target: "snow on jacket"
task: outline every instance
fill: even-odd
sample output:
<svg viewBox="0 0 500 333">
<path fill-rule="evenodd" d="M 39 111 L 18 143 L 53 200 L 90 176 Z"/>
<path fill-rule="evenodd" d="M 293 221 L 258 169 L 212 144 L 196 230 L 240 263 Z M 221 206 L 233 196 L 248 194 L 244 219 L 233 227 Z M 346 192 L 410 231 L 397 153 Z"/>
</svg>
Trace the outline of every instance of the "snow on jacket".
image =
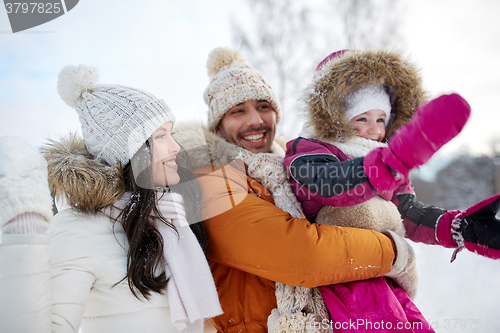
<svg viewBox="0 0 500 333">
<path fill-rule="evenodd" d="M 57 160 L 49 160 L 49 182 L 52 187 L 67 194 L 70 205 L 63 206 L 50 224 L 48 235 L 31 236 L 25 235 L 2 235 L 2 243 L 0 247 L 0 269 L 2 289 L 22 291 L 22 295 L 13 295 L 0 301 L 0 313 L 16 327 L 25 326 L 27 332 L 45 333 L 50 332 L 78 332 L 80 325 L 84 333 L 109 332 L 177 332 L 171 321 L 167 294 L 152 293 L 149 300 L 135 298 L 126 282 L 128 242 L 122 226 L 102 213 L 89 213 L 113 202 L 123 194 L 118 169 L 107 167 L 90 159 L 83 142 L 74 139 L 59 145 Z M 23 313 L 10 313 L 9 304 L 20 300 L 29 305 L 23 309 Z"/>
<path fill-rule="evenodd" d="M 365 279 L 384 275 L 391 270 L 394 254 L 394 246 L 388 237 L 374 231 L 312 224 L 306 219 L 295 218 L 275 206 L 272 195 L 258 182 L 246 175 L 246 165 L 236 158 L 237 154 L 235 147 L 197 124 L 177 124 L 175 139 L 190 153 L 185 163 L 195 170 L 203 191 L 202 212 L 209 237 L 209 248 L 207 255 L 216 284 L 224 313 L 213 321 L 219 332 L 267 332 L 267 321 L 272 309 L 276 308 L 275 282 L 296 286 L 311 287 Z"/>
</svg>

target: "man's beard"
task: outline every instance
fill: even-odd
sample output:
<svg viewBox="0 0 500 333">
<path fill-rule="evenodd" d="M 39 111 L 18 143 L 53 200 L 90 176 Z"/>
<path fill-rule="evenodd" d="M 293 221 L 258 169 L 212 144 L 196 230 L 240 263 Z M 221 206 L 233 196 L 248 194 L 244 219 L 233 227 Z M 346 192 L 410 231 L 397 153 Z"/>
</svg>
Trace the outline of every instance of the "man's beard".
<svg viewBox="0 0 500 333">
<path fill-rule="evenodd" d="M 244 136 L 250 133 L 257 132 L 264 132 L 264 137 L 268 136 L 270 141 L 266 143 L 268 146 L 265 152 L 271 152 L 271 148 L 273 140 L 272 135 L 272 128 L 266 125 L 262 125 L 256 128 L 250 128 L 240 132 L 236 133 L 235 139 L 240 142 L 234 142 L 232 138 L 225 130 L 223 126 L 220 126 L 219 131 L 220 129 L 220 136 L 228 142 L 235 144 L 244 149 L 250 150 L 249 147 L 245 147 L 241 146 L 241 142 L 251 142 L 244 139 Z"/>
</svg>

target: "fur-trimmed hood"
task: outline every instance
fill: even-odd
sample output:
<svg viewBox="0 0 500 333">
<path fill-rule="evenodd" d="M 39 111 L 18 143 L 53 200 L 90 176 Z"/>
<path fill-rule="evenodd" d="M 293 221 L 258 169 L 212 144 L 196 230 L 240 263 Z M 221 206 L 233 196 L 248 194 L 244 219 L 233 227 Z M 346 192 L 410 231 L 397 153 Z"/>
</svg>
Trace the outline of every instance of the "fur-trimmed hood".
<svg viewBox="0 0 500 333">
<path fill-rule="evenodd" d="M 42 147 L 42 152 L 48 164 L 48 173 L 49 187 L 53 196 L 60 199 L 64 200 L 74 208 L 79 211 L 88 213 L 95 212 L 113 203 L 125 193 L 125 187 L 122 176 L 122 171 L 121 167 L 110 167 L 105 162 L 95 159 L 88 151 L 82 138 L 73 133 L 57 141 L 51 140 Z"/>
<path fill-rule="evenodd" d="M 304 98 L 306 105 L 306 117 L 314 133 L 315 138 L 326 141 L 344 141 L 348 138 L 355 136 L 356 132 L 354 128 L 347 120 L 345 113 L 345 97 L 358 89 L 373 85 L 383 86 L 390 95 L 392 107 L 390 121 L 387 127 L 385 141 L 389 138 L 396 130 L 409 121 L 412 116 L 425 97 L 425 93 L 422 86 L 419 70 L 398 52 L 383 50 L 366 50 L 362 51 L 347 51 L 327 62 L 317 73 L 312 83 L 306 91 Z"/>
</svg>

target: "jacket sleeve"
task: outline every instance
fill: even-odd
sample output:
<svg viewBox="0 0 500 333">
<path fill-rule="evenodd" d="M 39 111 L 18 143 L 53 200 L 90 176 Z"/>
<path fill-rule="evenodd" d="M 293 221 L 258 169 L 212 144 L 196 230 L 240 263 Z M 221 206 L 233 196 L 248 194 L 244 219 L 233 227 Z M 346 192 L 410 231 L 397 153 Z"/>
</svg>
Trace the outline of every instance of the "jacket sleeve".
<svg viewBox="0 0 500 333">
<path fill-rule="evenodd" d="M 311 287 L 365 279 L 383 275 L 391 270 L 395 254 L 393 245 L 389 238 L 375 231 L 311 224 L 305 219 L 295 218 L 278 208 L 272 202 L 263 199 L 271 195 L 262 187 L 249 184 L 252 180 L 239 170 L 230 166 L 225 168 L 224 172 L 207 170 L 197 172 L 203 191 L 203 214 L 210 217 L 205 222 L 209 237 L 209 251 L 207 255 L 210 260 L 274 281 L 292 285 Z"/>
<path fill-rule="evenodd" d="M 5 332 L 39 332 L 44 333 L 51 332 L 51 313 L 50 282 L 50 252 L 49 237 L 45 235 L 33 235 L 1 234 L 2 240 L 0 246 L 0 331 Z"/>
<path fill-rule="evenodd" d="M 51 285 L 52 308 L 52 323 L 54 332 L 78 332 L 90 291 L 100 272 L 102 263 L 93 240 L 90 234 L 85 227 L 80 217 L 75 215 L 71 210 L 65 210 L 55 217 L 49 230 L 51 237 Z"/>
<path fill-rule="evenodd" d="M 351 206 L 368 200 L 379 194 L 389 201 L 393 193 L 384 194 L 374 188 L 370 184 L 363 165 L 363 158 L 350 159 L 334 146 L 323 144 L 315 140 L 299 138 L 287 144 L 287 155 L 285 159 L 285 165 L 291 177 L 292 187 L 300 202 L 314 201 L 318 204 L 338 207 Z M 307 202 L 304 207 L 307 211 Z"/>
<path fill-rule="evenodd" d="M 43 244 L 33 236 L 19 235 L 3 235 L 1 247 L 1 273 L 2 293 L 6 292 L 11 293 L 13 297 L 0 296 L 1 308 L 1 321 L 0 328 L 9 327 L 8 332 L 19 332 L 24 331 L 45 333 L 50 332 L 78 332 L 88 296 L 101 264 L 95 259 L 99 256 L 91 251 L 95 248 L 90 237 L 83 229 L 73 228 L 65 223 L 58 223 L 56 216 L 50 227 L 50 235 L 36 236 L 39 238 L 43 237 Z M 4 244 L 4 240 L 9 238 L 8 243 Z"/>
<path fill-rule="evenodd" d="M 440 245 L 436 238 L 436 226 L 439 219 L 446 211 L 446 210 L 433 206 L 425 205 L 418 201 L 414 193 L 397 193 L 398 209 L 403 218 L 403 222 L 405 229 L 405 236 L 415 242 L 420 242 L 433 245 Z"/>
</svg>

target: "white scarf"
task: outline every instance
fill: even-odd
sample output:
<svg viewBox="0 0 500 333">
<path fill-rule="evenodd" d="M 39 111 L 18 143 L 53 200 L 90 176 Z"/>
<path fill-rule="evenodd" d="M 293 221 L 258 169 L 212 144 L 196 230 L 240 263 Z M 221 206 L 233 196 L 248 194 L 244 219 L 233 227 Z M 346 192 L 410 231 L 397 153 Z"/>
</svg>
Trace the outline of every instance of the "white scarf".
<svg viewBox="0 0 500 333">
<path fill-rule="evenodd" d="M 352 158 L 364 157 L 371 151 L 376 148 L 383 147 L 387 147 L 387 143 L 379 142 L 364 138 L 360 137 L 352 137 L 344 142 L 332 141 L 324 141 L 333 145 L 340 149 L 343 153 Z"/>
<path fill-rule="evenodd" d="M 155 217 L 156 227 L 162 236 L 164 245 L 164 265 L 165 273 L 169 280 L 167 284 L 167 292 L 172 323 L 179 332 L 188 333 L 195 332 L 199 333 L 203 332 L 204 320 L 222 314 L 222 312 L 213 278 L 204 254 L 198 242 L 187 221 L 182 196 L 176 193 L 157 193 L 157 199 L 158 207 L 163 217 L 169 220 L 175 227 L 178 233 Z M 114 219 L 126 205 L 130 199 L 130 193 L 125 193 L 113 206 L 108 212 Z"/>
</svg>

